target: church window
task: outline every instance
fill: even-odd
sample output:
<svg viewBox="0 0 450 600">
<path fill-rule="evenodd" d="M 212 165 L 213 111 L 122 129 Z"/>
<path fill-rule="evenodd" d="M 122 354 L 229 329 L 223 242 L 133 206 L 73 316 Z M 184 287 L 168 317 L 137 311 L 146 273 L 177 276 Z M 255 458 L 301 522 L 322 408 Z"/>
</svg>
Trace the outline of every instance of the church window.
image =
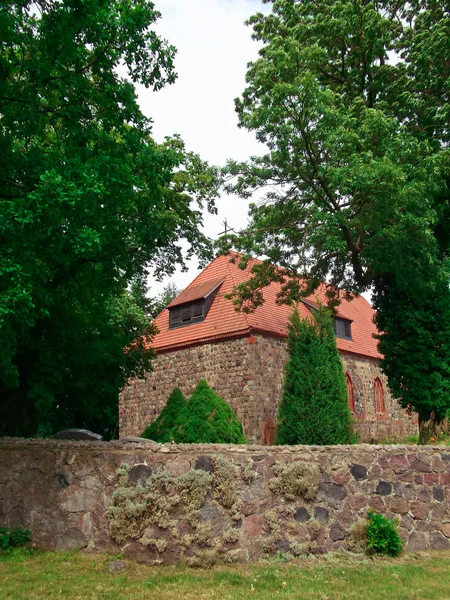
<svg viewBox="0 0 450 600">
<path fill-rule="evenodd" d="M 374 395 L 375 407 L 376 413 L 380 414 L 384 414 L 386 411 L 385 407 L 384 392 L 382 383 L 379 377 L 374 379 Z"/>
<path fill-rule="evenodd" d="M 348 372 L 347 374 L 346 372 L 346 381 L 348 396 L 348 400 L 350 411 L 353 412 L 355 411 L 355 404 L 354 393 L 353 382 L 351 377 Z"/>
</svg>

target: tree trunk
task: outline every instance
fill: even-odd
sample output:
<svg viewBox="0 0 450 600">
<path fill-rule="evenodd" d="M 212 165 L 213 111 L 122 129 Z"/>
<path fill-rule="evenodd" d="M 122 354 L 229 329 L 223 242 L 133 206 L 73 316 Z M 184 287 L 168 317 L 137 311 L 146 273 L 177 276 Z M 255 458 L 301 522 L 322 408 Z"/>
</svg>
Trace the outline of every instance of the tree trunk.
<svg viewBox="0 0 450 600">
<path fill-rule="evenodd" d="M 424 416 L 419 415 L 419 445 L 423 445 L 427 444 L 431 441 L 437 440 L 439 436 L 442 432 L 442 428 L 443 420 L 437 417 L 434 411 L 431 411 L 427 418 L 422 417 Z"/>
</svg>

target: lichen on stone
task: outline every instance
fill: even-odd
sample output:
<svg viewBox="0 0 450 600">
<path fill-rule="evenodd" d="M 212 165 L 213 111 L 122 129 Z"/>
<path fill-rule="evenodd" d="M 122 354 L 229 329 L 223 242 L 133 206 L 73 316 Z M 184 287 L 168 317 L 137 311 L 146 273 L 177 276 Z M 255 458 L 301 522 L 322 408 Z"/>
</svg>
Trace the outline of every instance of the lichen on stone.
<svg viewBox="0 0 450 600">
<path fill-rule="evenodd" d="M 238 541 L 240 536 L 239 531 L 235 528 L 231 528 L 224 532 L 223 536 L 223 540 L 226 542 L 230 543 L 234 543 Z"/>
<path fill-rule="evenodd" d="M 111 536 L 118 542 L 123 542 L 131 538 L 137 539 L 142 536 L 146 528 L 153 524 L 165 529 L 175 524 L 170 515 L 171 510 L 180 502 L 179 496 L 169 493 L 174 481 L 165 469 L 161 469 L 152 473 L 143 484 L 133 485 L 129 479 L 129 465 L 123 465 L 118 469 L 119 479 L 119 484 L 112 496 L 113 504 L 106 512 L 109 519 Z"/>
<path fill-rule="evenodd" d="M 307 554 L 308 552 L 308 545 L 303 543 L 295 542 L 291 542 L 290 547 L 290 552 L 296 557 Z"/>
<path fill-rule="evenodd" d="M 216 499 L 226 508 L 231 508 L 236 501 L 236 490 L 235 486 L 236 480 L 235 471 L 232 464 L 220 457 L 212 457 L 211 461 L 213 466 L 212 478 L 213 494 Z"/>
<path fill-rule="evenodd" d="M 214 539 L 212 534 L 212 530 L 211 526 L 204 523 L 198 523 L 195 528 L 194 540 L 201 546 L 212 546 L 214 543 Z"/>
<path fill-rule="evenodd" d="M 252 468 L 252 463 L 248 462 L 244 468 L 242 470 L 242 478 L 245 482 L 249 484 L 255 479 L 257 474 L 256 473 Z"/>
<path fill-rule="evenodd" d="M 211 487 L 211 474 L 201 470 L 192 469 L 183 475 L 177 478 L 177 483 L 184 506 L 184 512 L 187 514 L 191 514 L 200 508 L 204 501 L 206 495 Z"/>
<path fill-rule="evenodd" d="M 282 495 L 289 500 L 293 500 L 300 495 L 307 500 L 311 500 L 316 496 L 320 481 L 320 471 L 317 464 L 299 461 L 288 463 L 277 463 L 272 467 L 276 477 L 269 481 L 269 487 L 272 492 Z"/>
<path fill-rule="evenodd" d="M 217 563 L 219 558 L 219 554 L 216 548 L 207 549 L 197 550 L 193 556 L 187 558 L 186 562 L 190 567 L 201 568 L 208 568 L 212 566 Z"/>
<path fill-rule="evenodd" d="M 367 520 L 363 519 L 359 519 L 358 521 L 353 524 L 350 528 L 349 533 L 347 540 L 348 549 L 353 552 L 360 553 L 364 553 L 367 549 Z"/>
</svg>

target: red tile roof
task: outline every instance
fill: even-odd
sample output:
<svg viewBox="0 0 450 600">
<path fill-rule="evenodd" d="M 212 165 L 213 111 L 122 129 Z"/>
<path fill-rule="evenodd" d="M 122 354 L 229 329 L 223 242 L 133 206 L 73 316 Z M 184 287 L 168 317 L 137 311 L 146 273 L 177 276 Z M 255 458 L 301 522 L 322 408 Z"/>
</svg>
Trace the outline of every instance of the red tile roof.
<svg viewBox="0 0 450 600">
<path fill-rule="evenodd" d="M 190 285 L 183 291 L 169 304 L 167 308 L 176 306 L 185 303 L 205 298 L 213 291 L 224 281 L 224 277 L 220 277 L 214 279 Z"/>
<path fill-rule="evenodd" d="M 204 321 L 175 329 L 169 330 L 169 311 L 167 308 L 154 320 L 159 332 L 154 338 L 152 345 L 156 351 L 160 352 L 225 338 L 240 337 L 255 332 L 265 333 L 286 338 L 288 331 L 287 326 L 292 307 L 276 304 L 277 294 L 280 290 L 280 284 L 274 282 L 262 290 L 265 303 L 250 314 L 236 312 L 232 302 L 224 297 L 234 286 L 246 280 L 251 276 L 250 271 L 253 265 L 259 261 L 255 259 L 250 261 L 246 270 L 240 269 L 237 263 L 230 262 L 230 258 L 238 256 L 233 252 L 230 256 L 219 256 L 208 265 L 182 293 L 174 302 L 183 297 L 192 300 L 203 297 L 198 290 L 208 289 L 212 292 L 211 283 L 223 281 L 218 292 Z M 342 299 L 337 316 L 352 321 L 352 340 L 337 338 L 337 345 L 340 350 L 375 358 L 380 356 L 377 349 L 377 342 L 373 337 L 377 332 L 373 319 L 375 312 L 367 301 L 360 295 L 349 301 Z M 316 304 L 317 298 L 325 299 L 325 285 L 307 300 L 312 304 Z M 311 313 L 304 303 L 300 303 L 299 310 L 302 317 L 306 317 Z"/>
</svg>

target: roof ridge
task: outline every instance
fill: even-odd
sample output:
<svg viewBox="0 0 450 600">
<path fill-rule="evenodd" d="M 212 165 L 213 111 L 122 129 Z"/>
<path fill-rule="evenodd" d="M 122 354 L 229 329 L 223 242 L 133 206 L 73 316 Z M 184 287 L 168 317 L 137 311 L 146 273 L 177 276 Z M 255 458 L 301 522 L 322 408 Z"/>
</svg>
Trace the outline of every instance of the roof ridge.
<svg viewBox="0 0 450 600">
<path fill-rule="evenodd" d="M 212 264 L 222 256 L 223 255 L 219 255 L 214 258 L 207 266 L 200 270 L 200 272 L 195 277 L 186 287 L 182 289 L 178 295 L 174 298 L 174 300 L 184 292 L 187 288 L 191 287 L 202 274 L 211 267 Z"/>
<path fill-rule="evenodd" d="M 226 256 L 226 262 L 230 277 L 233 283 L 233 289 L 236 285 L 236 283 L 231 269 L 229 265 L 230 261 L 228 260 L 228 256 Z M 241 313 L 243 316 L 246 324 L 249 329 L 253 329 L 249 322 L 247 314 L 244 312 Z M 234 254 L 238 256 L 240 255 L 236 252 L 230 252 L 229 254 L 233 253 Z M 234 309 L 236 313 L 237 311 L 236 310 Z"/>
</svg>

